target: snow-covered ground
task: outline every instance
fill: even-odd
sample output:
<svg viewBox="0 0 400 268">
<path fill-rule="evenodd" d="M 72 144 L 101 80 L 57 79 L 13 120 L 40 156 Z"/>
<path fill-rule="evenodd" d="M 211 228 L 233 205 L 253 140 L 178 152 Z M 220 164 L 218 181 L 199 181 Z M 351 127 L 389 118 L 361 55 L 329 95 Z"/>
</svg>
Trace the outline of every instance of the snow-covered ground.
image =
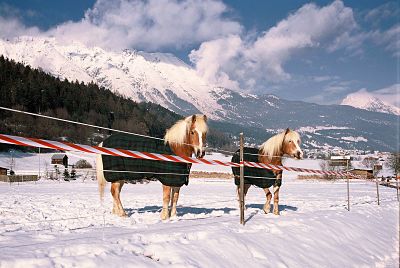
<svg viewBox="0 0 400 268">
<path fill-rule="evenodd" d="M 377 205 L 374 185 L 358 182 L 351 183 L 351 211 L 346 211 L 346 184 L 342 182 L 314 182 L 293 180 L 288 178 L 281 187 L 280 216 L 264 214 L 261 209 L 265 199 L 262 189 L 251 188 L 248 195 L 245 226 L 239 225 L 239 215 L 233 182 L 229 180 L 193 179 L 188 186 L 181 189 L 177 218 L 164 222 L 160 221 L 161 197 L 161 184 L 156 182 L 123 186 L 122 201 L 130 217 L 120 218 L 110 213 L 112 205 L 111 195 L 107 191 L 103 206 L 99 202 L 97 185 L 94 181 L 56 182 L 41 181 L 18 184 L 0 183 L 0 267 L 156 267 L 166 265 L 174 267 L 388 267 L 398 267 L 399 241 L 399 206 L 394 188 L 380 187 L 381 205 Z"/>
<path fill-rule="evenodd" d="M 375 184 L 352 180 L 350 187 L 351 199 L 351 211 L 346 210 L 346 185 L 343 181 L 329 182 L 296 180 L 297 173 L 285 172 L 280 195 L 280 217 L 272 214 L 265 215 L 261 209 L 266 197 L 261 189 L 251 188 L 246 199 L 246 226 L 240 226 L 234 183 L 229 179 L 192 179 L 187 187 L 182 188 L 178 205 L 178 218 L 162 222 L 160 217 L 162 190 L 160 182 L 124 186 L 121 198 L 129 217 L 121 218 L 111 215 L 112 201 L 108 186 L 103 205 L 99 201 L 97 182 L 89 180 L 82 181 L 84 175 L 72 182 L 44 180 L 17 184 L 0 183 L 0 267 L 152 267 L 156 266 L 191 267 L 399 267 L 399 206 L 394 188 L 380 187 L 381 206 L 377 205 Z M 17 173 L 38 173 L 39 155 L 13 152 Z M 317 160 L 288 160 L 284 163 L 289 166 L 320 168 Z M 230 168 L 202 165 L 194 165 L 192 170 L 229 173 Z M 94 157 L 86 154 L 67 153 L 71 164 L 83 158 L 94 165 Z M 51 154 L 40 154 L 41 172 L 49 165 Z M 7 166 L 11 158 L 9 154 L 0 154 L 0 166 Z M 214 153 L 206 158 L 228 161 L 230 157 Z"/>
</svg>

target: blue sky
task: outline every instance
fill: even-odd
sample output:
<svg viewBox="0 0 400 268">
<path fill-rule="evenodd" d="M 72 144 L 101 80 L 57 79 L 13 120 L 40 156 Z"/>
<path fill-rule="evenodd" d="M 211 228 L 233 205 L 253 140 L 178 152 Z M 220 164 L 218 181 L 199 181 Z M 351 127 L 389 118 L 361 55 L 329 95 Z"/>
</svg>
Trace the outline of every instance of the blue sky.
<svg viewBox="0 0 400 268">
<path fill-rule="evenodd" d="M 172 0 L 127 1 L 84 0 L 80 1 L 7 0 L 0 2 L 0 37 L 13 37 L 19 34 L 50 35 L 68 40 L 75 39 L 84 43 L 111 49 L 129 48 L 154 52 L 170 52 L 192 65 L 198 72 L 212 83 L 241 91 L 260 94 L 274 94 L 287 99 L 302 100 L 326 104 L 339 103 L 347 94 L 363 90 L 399 107 L 398 67 L 400 24 L 400 9 L 398 1 L 304 1 L 294 0 L 272 1 L 254 0 L 250 1 Z"/>
</svg>

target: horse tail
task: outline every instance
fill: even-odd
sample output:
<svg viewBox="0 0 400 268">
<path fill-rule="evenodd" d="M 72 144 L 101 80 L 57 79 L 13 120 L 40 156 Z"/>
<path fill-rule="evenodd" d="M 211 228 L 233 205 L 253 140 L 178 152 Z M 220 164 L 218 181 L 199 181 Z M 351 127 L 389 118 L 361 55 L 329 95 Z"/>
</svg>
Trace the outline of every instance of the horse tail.
<svg viewBox="0 0 400 268">
<path fill-rule="evenodd" d="M 98 187 L 100 199 L 101 203 L 102 202 L 104 198 L 104 190 L 106 185 L 106 181 L 104 176 L 103 167 L 102 155 L 101 154 L 97 154 L 96 157 L 96 174 L 98 183 Z M 99 147 L 103 147 L 103 143 L 101 143 L 100 142 Z"/>
</svg>

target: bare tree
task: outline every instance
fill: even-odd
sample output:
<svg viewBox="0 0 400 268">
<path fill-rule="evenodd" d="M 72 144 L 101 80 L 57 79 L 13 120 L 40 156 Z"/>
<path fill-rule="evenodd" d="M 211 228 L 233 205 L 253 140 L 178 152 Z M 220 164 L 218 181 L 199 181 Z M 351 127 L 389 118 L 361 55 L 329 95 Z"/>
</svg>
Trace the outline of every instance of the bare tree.
<svg viewBox="0 0 400 268">
<path fill-rule="evenodd" d="M 392 169 L 394 170 L 395 174 L 399 174 L 400 172 L 400 153 L 394 153 L 390 155 L 387 160 L 387 166 Z"/>
<path fill-rule="evenodd" d="M 370 169 L 373 169 L 375 165 L 376 165 L 380 162 L 379 161 L 377 158 L 373 157 L 365 157 L 362 161 L 361 163 L 366 167 Z"/>
<path fill-rule="evenodd" d="M 340 167 L 331 165 L 331 161 L 329 160 L 321 160 L 319 163 L 319 165 L 322 171 L 339 171 L 341 170 Z M 330 180 L 332 180 L 336 179 L 336 176 L 334 175 L 323 174 L 325 175 L 321 176 L 325 179 Z"/>
</svg>

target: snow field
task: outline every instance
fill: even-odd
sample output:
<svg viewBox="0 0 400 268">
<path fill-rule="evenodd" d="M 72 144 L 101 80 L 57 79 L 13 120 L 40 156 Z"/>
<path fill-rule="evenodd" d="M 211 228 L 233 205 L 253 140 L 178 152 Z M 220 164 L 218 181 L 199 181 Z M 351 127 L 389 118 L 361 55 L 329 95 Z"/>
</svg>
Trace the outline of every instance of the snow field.
<svg viewBox="0 0 400 268">
<path fill-rule="evenodd" d="M 280 216 L 262 213 L 262 208 L 265 198 L 262 189 L 251 187 L 246 200 L 246 226 L 239 225 L 239 213 L 233 181 L 227 180 L 193 179 L 188 186 L 181 189 L 177 218 L 162 222 L 160 218 L 162 192 L 160 182 L 124 186 L 121 199 L 129 217 L 121 218 L 111 215 L 112 201 L 108 184 L 103 205 L 99 201 L 96 182 L 56 182 L 40 181 L 36 183 L 12 184 L 0 183 L 0 267 L 155 267 L 159 266 L 186 267 L 398 267 L 399 219 L 398 206 L 395 189 L 380 187 L 381 205 L 377 206 L 374 184 L 358 182 L 351 183 L 351 211 L 346 210 L 346 184 L 342 182 L 315 182 L 292 180 L 288 176 L 281 189 Z"/>
</svg>

